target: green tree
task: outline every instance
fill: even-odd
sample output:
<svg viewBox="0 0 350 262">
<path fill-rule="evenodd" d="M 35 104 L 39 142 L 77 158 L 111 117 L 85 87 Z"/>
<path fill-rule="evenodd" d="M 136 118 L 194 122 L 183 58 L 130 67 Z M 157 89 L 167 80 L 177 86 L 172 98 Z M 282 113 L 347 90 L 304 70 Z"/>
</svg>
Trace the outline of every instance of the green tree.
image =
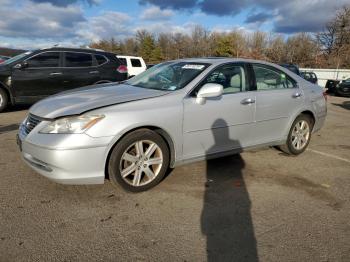
<svg viewBox="0 0 350 262">
<path fill-rule="evenodd" d="M 161 62 L 163 60 L 163 56 L 161 47 L 160 46 L 156 46 L 153 50 L 151 54 L 151 56 L 149 62 L 150 63 L 154 64 L 157 63 Z"/>
<path fill-rule="evenodd" d="M 230 57 L 234 56 L 235 53 L 232 44 L 232 36 L 230 35 L 225 35 L 227 34 L 220 36 L 219 36 L 217 40 L 217 45 L 215 51 L 215 55 L 218 56 L 226 57 Z"/>
</svg>

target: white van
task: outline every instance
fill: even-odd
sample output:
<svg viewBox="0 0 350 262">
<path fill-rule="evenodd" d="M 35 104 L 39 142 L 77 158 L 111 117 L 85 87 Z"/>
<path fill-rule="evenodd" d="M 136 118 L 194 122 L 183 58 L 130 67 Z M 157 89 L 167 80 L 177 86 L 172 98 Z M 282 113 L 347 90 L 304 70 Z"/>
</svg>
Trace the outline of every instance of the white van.
<svg viewBox="0 0 350 262">
<path fill-rule="evenodd" d="M 120 55 L 116 56 L 120 59 L 123 64 L 127 66 L 128 70 L 128 76 L 129 78 L 139 74 L 146 70 L 147 68 L 145 63 L 142 57 L 128 56 L 118 56 Z"/>
</svg>

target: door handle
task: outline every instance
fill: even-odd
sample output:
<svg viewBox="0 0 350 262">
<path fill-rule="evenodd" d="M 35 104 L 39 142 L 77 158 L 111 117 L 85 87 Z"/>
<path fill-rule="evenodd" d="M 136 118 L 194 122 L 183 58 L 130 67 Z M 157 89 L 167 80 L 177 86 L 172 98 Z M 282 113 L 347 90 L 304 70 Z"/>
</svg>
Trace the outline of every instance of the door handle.
<svg viewBox="0 0 350 262">
<path fill-rule="evenodd" d="M 53 76 L 62 75 L 62 72 L 54 72 L 50 73 L 50 76 Z"/>
<path fill-rule="evenodd" d="M 98 74 L 100 72 L 98 71 L 91 71 L 88 73 L 93 74 Z"/>
<path fill-rule="evenodd" d="M 291 96 L 294 98 L 298 98 L 302 96 L 302 93 L 298 92 L 296 93 L 295 93 Z"/>
<path fill-rule="evenodd" d="M 241 104 L 246 105 L 252 104 L 255 103 L 255 99 L 249 98 L 245 98 L 247 99 L 243 99 L 241 102 Z"/>
</svg>

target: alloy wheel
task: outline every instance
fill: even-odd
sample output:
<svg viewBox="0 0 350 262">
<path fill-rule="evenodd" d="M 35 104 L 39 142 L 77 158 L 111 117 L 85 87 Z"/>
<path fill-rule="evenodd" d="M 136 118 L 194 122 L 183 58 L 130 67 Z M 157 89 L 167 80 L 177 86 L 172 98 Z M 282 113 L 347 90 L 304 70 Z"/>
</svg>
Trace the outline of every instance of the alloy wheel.
<svg viewBox="0 0 350 262">
<path fill-rule="evenodd" d="M 135 187 L 143 186 L 153 181 L 158 175 L 162 167 L 163 163 L 163 153 L 161 149 L 155 142 L 148 140 L 140 140 L 135 142 L 126 149 L 123 154 L 121 158 L 119 167 L 122 178 L 125 182 Z"/>
<path fill-rule="evenodd" d="M 308 122 L 304 120 L 301 120 L 297 122 L 293 128 L 292 134 L 291 137 L 291 143 L 294 148 L 294 149 L 299 150 L 303 149 L 307 144 L 309 140 L 310 136 L 310 129 L 309 124 Z"/>
</svg>

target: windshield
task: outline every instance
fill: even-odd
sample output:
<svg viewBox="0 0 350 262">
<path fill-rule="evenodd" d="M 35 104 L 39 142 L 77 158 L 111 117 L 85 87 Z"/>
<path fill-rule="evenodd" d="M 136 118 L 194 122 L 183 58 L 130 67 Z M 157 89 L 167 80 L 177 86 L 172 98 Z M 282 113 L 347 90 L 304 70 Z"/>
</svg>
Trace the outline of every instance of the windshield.
<svg viewBox="0 0 350 262">
<path fill-rule="evenodd" d="M 136 76 L 127 81 L 126 84 L 143 88 L 171 91 L 177 90 L 182 88 L 189 83 L 210 65 L 205 63 L 185 62 L 167 62 L 155 66 Z"/>
<path fill-rule="evenodd" d="M 22 53 L 9 59 L 2 63 L 2 65 L 7 65 L 17 61 L 28 55 L 32 53 L 33 52 L 24 52 L 26 53 Z"/>
</svg>

